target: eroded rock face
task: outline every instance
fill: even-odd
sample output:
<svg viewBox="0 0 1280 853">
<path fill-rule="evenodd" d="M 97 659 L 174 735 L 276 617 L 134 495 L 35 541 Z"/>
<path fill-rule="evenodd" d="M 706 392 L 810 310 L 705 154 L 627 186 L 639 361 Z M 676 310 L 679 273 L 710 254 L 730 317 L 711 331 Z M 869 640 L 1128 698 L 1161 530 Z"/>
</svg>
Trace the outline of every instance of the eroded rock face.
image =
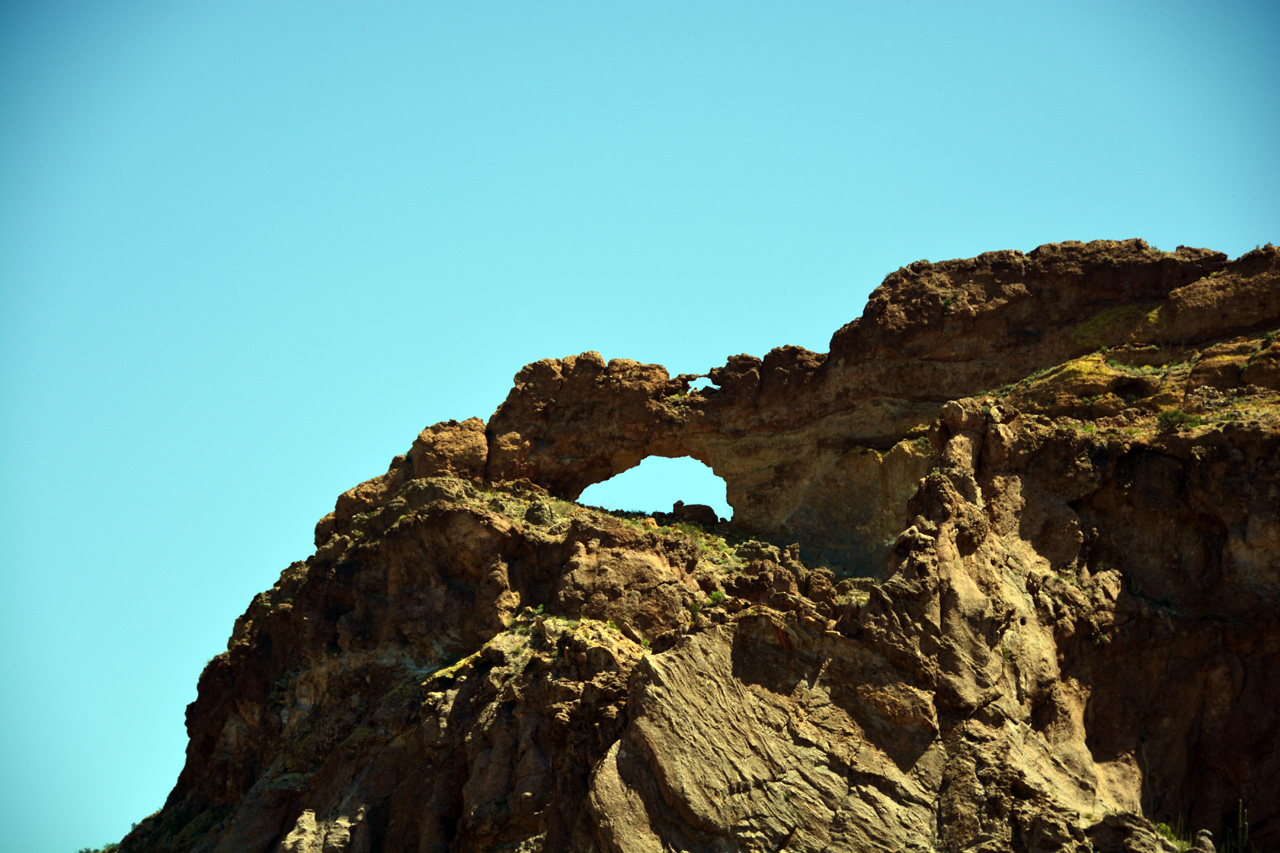
<svg viewBox="0 0 1280 853">
<path fill-rule="evenodd" d="M 690 375 L 671 379 L 663 368 L 620 359 L 606 363 L 598 353 L 534 363 L 521 370 L 507 399 L 489 421 L 488 477 L 496 481 L 527 477 L 564 498 L 574 499 L 587 487 L 638 465 L 645 456 L 688 456 L 703 462 L 725 481 L 736 524 L 746 532 L 782 543 L 798 541 L 806 558 L 851 573 L 880 574 L 888 544 L 904 525 L 899 510 L 933 460 L 899 443 L 926 428 L 945 401 L 983 393 L 1103 348 L 1127 345 L 1163 350 L 1240 336 L 1273 327 L 1280 312 L 1276 248 L 1267 246 L 1232 262 L 1219 252 L 1182 248 L 1170 254 L 1134 241 L 1051 244 L 1027 254 L 1008 251 L 938 264 L 919 262 L 895 272 L 872 294 L 863 317 L 835 332 L 829 356 L 794 347 L 776 348 L 762 360 L 741 354 L 707 374 L 717 387 L 689 391 Z M 1224 354 L 1223 378 L 1205 377 L 1207 384 L 1239 381 L 1238 359 Z M 888 464 L 866 462 L 871 451 L 892 456 Z M 1271 355 L 1249 362 L 1261 374 Z M 1254 385 L 1275 381 L 1257 376 Z"/>
<path fill-rule="evenodd" d="M 1268 246 L 1234 261 L 1204 249 L 1162 253 L 1132 242 L 1057 245 L 899 269 L 874 294 L 863 317 L 836 333 L 829 356 L 783 347 L 761 360 L 739 355 L 708 374 L 718 388 L 696 391 L 658 366 L 586 355 L 529 364 L 494 417 L 431 426 L 385 474 L 347 492 L 317 528 L 315 555 L 293 566 L 238 619 L 227 652 L 209 663 L 188 713 L 188 761 L 165 807 L 125 838 L 124 851 L 557 851 L 1176 850 L 1156 821 L 1224 835 L 1247 818 L 1257 850 L 1280 848 L 1280 476 L 1280 251 Z M 647 455 L 694 456 L 727 480 L 733 522 L 671 525 L 615 516 L 570 502 L 587 486 L 635 465 Z"/>
</svg>

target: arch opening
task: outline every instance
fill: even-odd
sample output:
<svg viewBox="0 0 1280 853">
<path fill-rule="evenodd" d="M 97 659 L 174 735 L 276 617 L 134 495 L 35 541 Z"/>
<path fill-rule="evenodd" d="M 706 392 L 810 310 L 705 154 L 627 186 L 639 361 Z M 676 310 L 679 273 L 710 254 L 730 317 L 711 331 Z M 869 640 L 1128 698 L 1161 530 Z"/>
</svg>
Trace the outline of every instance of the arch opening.
<svg viewBox="0 0 1280 853">
<path fill-rule="evenodd" d="M 733 512 L 727 501 L 725 481 L 716 475 L 709 466 L 690 457 L 667 458 L 649 455 L 637 466 L 586 488 L 578 498 L 578 502 L 614 511 L 632 511 L 650 514 L 656 512 L 670 513 L 675 503 L 680 500 L 686 505 L 708 505 L 721 519 L 731 519 Z"/>
</svg>

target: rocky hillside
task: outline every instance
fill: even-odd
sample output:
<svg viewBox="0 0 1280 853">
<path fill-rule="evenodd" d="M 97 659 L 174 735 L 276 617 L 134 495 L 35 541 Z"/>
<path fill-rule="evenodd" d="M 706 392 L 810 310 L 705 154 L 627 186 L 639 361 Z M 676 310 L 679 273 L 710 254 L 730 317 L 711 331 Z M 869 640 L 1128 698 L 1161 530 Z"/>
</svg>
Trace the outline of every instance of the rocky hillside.
<svg viewBox="0 0 1280 853">
<path fill-rule="evenodd" d="M 187 714 L 188 760 L 165 806 L 123 840 L 121 851 L 611 851 L 1071 851 L 1280 850 L 1280 248 L 1266 246 L 1238 259 L 1187 247 L 1170 254 L 1130 241 L 1060 244 L 898 269 L 872 295 L 863 317 L 836 331 L 827 355 L 788 346 L 709 370 L 710 387 L 691 391 L 694 376 L 593 353 L 527 365 L 493 417 L 429 426 L 383 475 L 347 491 L 316 528 L 316 553 L 286 569 L 237 621 L 226 651 L 208 664 Z M 582 490 L 655 456 L 693 456 L 726 481 L 734 519 L 716 522 L 692 506 L 639 518 L 575 504 Z"/>
</svg>

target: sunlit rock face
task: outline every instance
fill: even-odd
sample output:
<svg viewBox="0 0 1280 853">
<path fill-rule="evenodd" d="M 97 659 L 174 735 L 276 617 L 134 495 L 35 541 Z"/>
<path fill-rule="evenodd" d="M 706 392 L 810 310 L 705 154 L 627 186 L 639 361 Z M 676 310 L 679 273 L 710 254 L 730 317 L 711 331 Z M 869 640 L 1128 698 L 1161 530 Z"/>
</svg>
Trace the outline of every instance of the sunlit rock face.
<svg viewBox="0 0 1280 853">
<path fill-rule="evenodd" d="M 1177 850 L 1156 823 L 1210 831 L 1220 848 L 1246 830 L 1259 851 L 1280 844 L 1280 433 L 1280 251 L 1268 245 L 1237 260 L 1196 248 L 1167 253 L 1129 241 L 1061 244 L 899 269 L 873 293 L 863 317 L 836 331 L 828 355 L 788 346 L 708 370 L 712 386 L 691 391 L 694 376 L 591 353 L 527 365 L 494 416 L 429 426 L 384 474 L 344 493 L 316 529 L 316 553 L 293 566 L 238 619 L 226 652 L 209 663 L 188 713 L 188 761 L 167 803 L 124 840 L 124 851 Z M 632 518 L 574 504 L 581 492 L 651 456 L 693 456 L 725 480 L 734 517 L 725 523 L 685 505 Z"/>
</svg>

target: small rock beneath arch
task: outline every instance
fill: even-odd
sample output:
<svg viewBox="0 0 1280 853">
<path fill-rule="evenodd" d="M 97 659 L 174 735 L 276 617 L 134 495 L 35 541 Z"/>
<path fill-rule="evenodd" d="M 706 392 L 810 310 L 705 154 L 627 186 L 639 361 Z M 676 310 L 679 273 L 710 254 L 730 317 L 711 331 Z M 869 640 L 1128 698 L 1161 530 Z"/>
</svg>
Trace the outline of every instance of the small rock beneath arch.
<svg viewBox="0 0 1280 853">
<path fill-rule="evenodd" d="M 712 526 L 719 523 L 719 518 L 714 509 L 707 505 L 695 504 L 687 505 L 682 501 L 676 501 L 673 506 L 672 515 L 676 520 L 694 523 L 706 526 Z"/>
</svg>

